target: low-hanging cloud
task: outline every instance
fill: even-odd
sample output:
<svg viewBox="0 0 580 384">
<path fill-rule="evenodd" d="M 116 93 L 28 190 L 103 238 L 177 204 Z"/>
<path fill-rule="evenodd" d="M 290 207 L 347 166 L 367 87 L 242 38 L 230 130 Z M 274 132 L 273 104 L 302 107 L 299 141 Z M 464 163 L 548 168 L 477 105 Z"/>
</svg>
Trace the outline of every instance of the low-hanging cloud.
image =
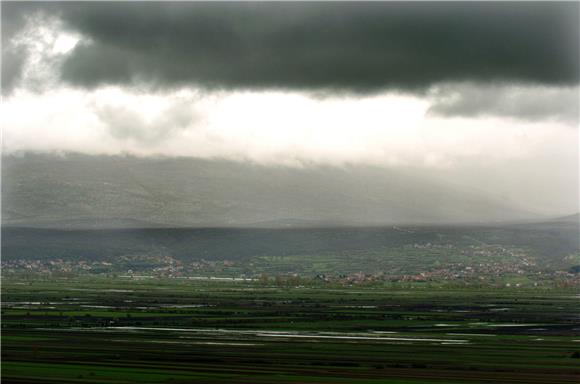
<svg viewBox="0 0 580 384">
<path fill-rule="evenodd" d="M 130 140 L 146 146 L 155 146 L 172 137 L 180 131 L 187 129 L 194 129 L 198 119 L 197 115 L 190 103 L 184 102 L 178 102 L 165 108 L 149 119 L 143 117 L 142 111 L 134 110 L 122 105 L 107 104 L 98 106 L 95 106 L 95 114 L 97 118 L 107 126 L 112 137 L 119 140 Z"/>
<path fill-rule="evenodd" d="M 578 3 L 357 3 L 159 3 L 155 2 L 14 4 L 3 2 L 4 20 L 39 10 L 59 17 L 68 28 L 81 34 L 86 39 L 75 48 L 64 63 L 60 74 L 63 80 L 76 86 L 87 87 L 116 84 L 148 84 L 160 87 L 202 86 L 212 88 L 254 88 L 330 89 L 365 92 L 383 89 L 423 90 L 436 83 L 469 81 L 482 82 L 506 82 L 560 85 L 577 84 L 579 79 Z M 13 82 L 8 73 L 5 82 Z"/>
<path fill-rule="evenodd" d="M 457 117 L 482 117 L 497 116 L 529 121 L 550 120 L 563 122 L 576 127 L 579 120 L 580 96 L 579 87 L 505 86 L 470 83 L 438 85 L 430 90 L 431 105 L 427 113 L 434 115 Z"/>
</svg>

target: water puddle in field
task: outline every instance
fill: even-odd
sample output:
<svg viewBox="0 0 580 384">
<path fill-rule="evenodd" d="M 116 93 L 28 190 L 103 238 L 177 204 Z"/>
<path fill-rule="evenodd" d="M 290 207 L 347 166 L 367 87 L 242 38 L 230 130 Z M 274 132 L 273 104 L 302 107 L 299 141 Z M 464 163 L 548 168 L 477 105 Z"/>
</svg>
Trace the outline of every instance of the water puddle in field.
<svg viewBox="0 0 580 384">
<path fill-rule="evenodd" d="M 215 305 L 203 304 L 154 304 L 156 305 L 146 306 L 139 306 L 134 308 L 137 309 L 146 310 L 155 309 L 179 309 L 196 308 L 215 307 Z"/>
<path fill-rule="evenodd" d="M 216 305 L 198 304 L 181 305 L 179 304 L 161 304 L 160 307 L 163 308 L 196 308 L 209 307 L 213 307 Z"/>
<path fill-rule="evenodd" d="M 488 327 L 520 327 L 537 326 L 541 324 L 526 324 L 514 323 L 510 323 L 494 324 L 490 323 L 485 325 Z"/>
<path fill-rule="evenodd" d="M 190 342 L 174 341 L 152 340 L 142 341 L 145 342 L 161 344 L 172 344 L 191 345 L 195 344 L 196 345 L 209 345 L 232 346 L 253 346 L 262 345 L 264 344 L 252 343 L 248 343 L 226 342 L 196 342 L 188 341 Z"/>
<path fill-rule="evenodd" d="M 125 327 L 110 327 L 104 328 L 104 330 L 121 331 L 148 331 L 173 332 L 196 333 L 200 335 L 225 335 L 229 334 L 262 338 L 287 338 L 310 339 L 314 340 L 318 339 L 335 340 L 360 340 L 386 342 L 395 342 L 399 341 L 410 342 L 422 342 L 455 344 L 456 345 L 470 343 L 470 341 L 466 339 L 423 338 L 419 337 L 386 337 L 376 332 L 386 332 L 384 331 L 378 331 L 354 333 L 322 332 L 304 332 L 282 331 L 254 330 L 211 329 L 173 328 L 139 327 L 123 326 Z M 183 335 L 182 338 L 188 338 Z"/>
<path fill-rule="evenodd" d="M 64 329 L 60 328 L 38 328 L 36 329 L 66 332 L 80 332 L 119 333 L 166 332 L 177 332 L 190 335 L 179 336 L 180 339 L 193 339 L 190 343 L 200 344 L 231 345 L 250 345 L 256 343 L 247 343 L 237 340 L 233 342 L 222 339 L 229 337 L 238 337 L 245 338 L 249 341 L 270 339 L 274 341 L 297 339 L 313 342 L 325 340 L 332 341 L 367 341 L 385 343 L 434 343 L 442 345 L 467 345 L 473 341 L 465 338 L 448 338 L 385 336 L 397 332 L 385 331 L 354 332 L 307 332 L 285 331 L 255 330 L 244 330 L 209 328 L 169 328 L 121 326 L 111 326 L 102 328 L 84 328 L 76 327 Z M 193 341 L 199 338 L 211 338 L 218 338 L 218 341 L 207 342 Z M 496 336 L 481 334 L 447 334 L 455 336 Z M 172 341 L 155 340 L 147 342 L 172 343 L 181 343 Z M 132 340 L 124 340 L 130 342 Z"/>
<path fill-rule="evenodd" d="M 20 302 L 3 302 L 1 305 L 2 308 L 11 309 L 56 309 L 55 305 L 77 305 L 78 302 L 73 303 L 67 302 L 41 302 L 24 301 Z"/>
<path fill-rule="evenodd" d="M 82 308 L 103 309 L 126 309 L 129 307 L 123 306 L 121 307 L 117 306 L 103 305 L 83 304 L 91 302 L 85 302 L 76 301 L 74 302 L 6 302 L 2 303 L 2 307 L 16 309 L 29 309 L 36 308 L 34 309 L 55 308 L 54 306 L 46 306 L 49 305 L 65 305 L 69 306 L 73 305 L 77 305 Z M 136 309 L 146 310 L 155 309 L 183 309 L 192 308 L 213 307 L 216 305 L 200 304 L 156 304 L 149 306 L 143 306 L 133 307 Z M 131 300 L 124 300 L 125 303 L 131 303 Z"/>
<path fill-rule="evenodd" d="M 436 342 L 457 344 L 468 343 L 470 340 L 456 339 L 443 339 L 421 338 L 388 337 L 358 336 L 354 336 L 316 335 L 288 334 L 284 335 L 280 334 L 262 333 L 258 333 L 257 336 L 274 337 L 297 338 L 329 339 L 334 339 L 341 340 L 339 339 L 350 340 L 362 340 L 385 341 L 401 341 L 424 342 Z"/>
<path fill-rule="evenodd" d="M 494 337 L 498 335 L 493 334 L 488 334 L 462 333 L 446 333 L 446 335 L 452 336 L 456 336 L 481 337 Z"/>
<path fill-rule="evenodd" d="M 136 342 L 147 343 L 166 344 L 189 345 L 205 345 L 228 346 L 261 346 L 265 344 L 260 343 L 231 342 L 205 342 L 183 341 L 175 341 L 153 340 L 139 340 L 117 339 L 113 339 L 112 342 L 128 342 L 132 343 Z"/>
</svg>

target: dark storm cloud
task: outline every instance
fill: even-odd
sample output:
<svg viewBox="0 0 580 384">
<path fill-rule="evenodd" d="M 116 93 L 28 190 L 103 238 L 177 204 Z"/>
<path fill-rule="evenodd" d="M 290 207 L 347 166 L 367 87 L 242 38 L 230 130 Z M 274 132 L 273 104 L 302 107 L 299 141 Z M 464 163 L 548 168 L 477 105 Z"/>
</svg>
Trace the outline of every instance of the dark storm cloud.
<svg viewBox="0 0 580 384">
<path fill-rule="evenodd" d="M 24 52 L 15 48 L 11 42 L 14 37 L 24 24 L 25 8 L 14 10 L 5 3 L 0 3 L 2 15 L 0 24 L 1 30 L 2 56 L 1 67 L 1 87 L 3 93 L 11 91 L 21 76 L 24 62 L 26 56 Z"/>
<path fill-rule="evenodd" d="M 5 48 L 2 55 L 2 66 L 1 73 L 2 83 L 1 85 L 3 93 L 9 93 L 14 87 L 20 78 L 22 74 L 23 66 L 26 55 L 22 52 L 17 51 L 13 49 L 9 49 Z"/>
<path fill-rule="evenodd" d="M 35 8 L 59 15 L 69 27 L 81 33 L 90 40 L 78 45 L 62 66 L 62 79 L 76 85 L 90 88 L 104 84 L 150 83 L 161 88 L 194 84 L 208 87 L 245 88 L 341 89 L 365 92 L 383 88 L 419 90 L 440 82 L 465 81 L 486 82 L 490 81 L 560 85 L 577 84 L 579 79 L 578 3 L 226 3 L 126 3 L 86 3 L 3 5 L 5 17 L 30 12 Z"/>
</svg>

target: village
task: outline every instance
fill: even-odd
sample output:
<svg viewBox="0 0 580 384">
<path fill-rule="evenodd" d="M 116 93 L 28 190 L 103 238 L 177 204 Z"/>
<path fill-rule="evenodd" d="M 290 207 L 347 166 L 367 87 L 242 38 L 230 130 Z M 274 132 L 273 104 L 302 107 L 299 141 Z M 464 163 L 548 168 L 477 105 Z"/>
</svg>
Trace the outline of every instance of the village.
<svg viewBox="0 0 580 384">
<path fill-rule="evenodd" d="M 385 268 L 378 268 L 373 271 L 342 271 L 337 267 L 335 272 L 320 272 L 313 267 L 306 273 L 280 269 L 246 260 L 215 260 L 197 259 L 186 261 L 167 255 L 123 255 L 116 260 L 56 259 L 52 260 L 34 259 L 7 260 L 3 261 L 2 276 L 34 276 L 57 277 L 99 276 L 133 278 L 145 277 L 158 278 L 197 278 L 201 277 L 255 279 L 267 284 L 284 285 L 298 285 L 302 283 L 334 284 L 345 285 L 389 283 L 433 283 L 488 286 L 500 286 L 509 288 L 558 286 L 563 287 L 580 287 L 580 273 L 573 268 L 553 268 L 538 265 L 532 257 L 522 250 L 487 245 L 463 247 L 459 252 L 466 261 L 427 265 L 422 268 L 416 264 L 404 271 Z M 428 252 L 445 250 L 450 251 L 458 251 L 453 245 L 436 245 L 428 243 L 407 245 L 403 248 L 408 250 Z"/>
</svg>

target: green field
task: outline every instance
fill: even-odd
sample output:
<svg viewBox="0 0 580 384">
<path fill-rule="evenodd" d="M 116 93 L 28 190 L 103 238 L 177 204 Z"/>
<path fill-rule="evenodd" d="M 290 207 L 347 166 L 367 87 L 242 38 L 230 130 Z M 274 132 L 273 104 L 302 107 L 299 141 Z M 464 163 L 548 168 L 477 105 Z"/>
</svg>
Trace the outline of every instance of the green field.
<svg viewBox="0 0 580 384">
<path fill-rule="evenodd" d="M 282 287 L 255 282 L 194 281 L 171 279 L 134 280 L 86 277 L 81 279 L 19 281 L 6 279 L 3 283 L 2 326 L 2 380 L 11 383 L 233 383 L 572 383 L 580 379 L 580 304 L 578 292 L 569 290 L 423 288 L 420 284 L 408 286 L 343 286 L 317 285 Z"/>
</svg>

